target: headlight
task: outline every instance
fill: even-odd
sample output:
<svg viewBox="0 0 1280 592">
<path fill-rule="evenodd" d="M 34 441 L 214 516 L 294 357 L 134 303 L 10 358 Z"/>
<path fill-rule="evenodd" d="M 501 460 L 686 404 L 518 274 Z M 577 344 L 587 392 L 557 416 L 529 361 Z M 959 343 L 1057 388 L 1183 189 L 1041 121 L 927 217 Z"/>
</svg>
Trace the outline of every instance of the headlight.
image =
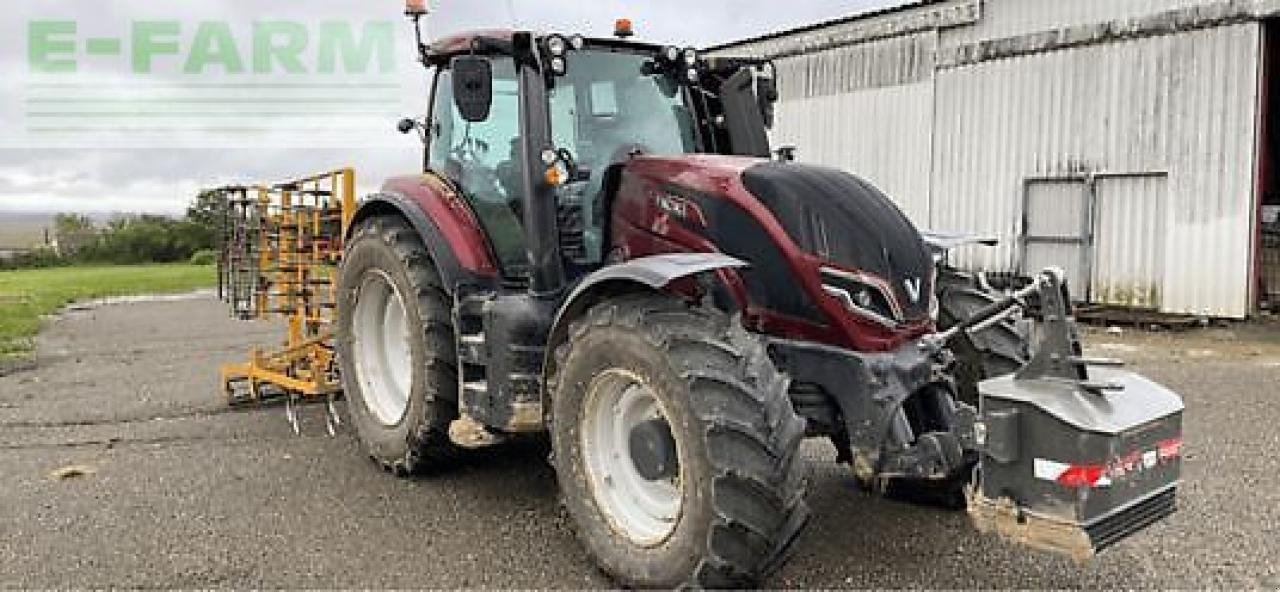
<svg viewBox="0 0 1280 592">
<path fill-rule="evenodd" d="M 585 40 L 583 36 L 579 34 L 575 34 L 570 38 L 569 42 L 572 49 L 577 50 L 581 50 L 585 45 Z"/>
<path fill-rule="evenodd" d="M 667 46 L 663 51 L 663 56 L 668 62 L 675 63 L 680 59 L 681 52 L 676 46 Z"/>
<path fill-rule="evenodd" d="M 567 42 L 562 36 L 556 35 L 552 35 L 546 39 L 546 47 L 549 53 L 553 56 L 563 56 L 567 49 Z"/>
<path fill-rule="evenodd" d="M 882 282 L 872 277 L 830 268 L 824 267 L 819 270 L 822 277 L 824 292 L 841 301 L 850 311 L 871 319 L 887 327 L 894 327 L 901 321 L 902 317 Z"/>
</svg>

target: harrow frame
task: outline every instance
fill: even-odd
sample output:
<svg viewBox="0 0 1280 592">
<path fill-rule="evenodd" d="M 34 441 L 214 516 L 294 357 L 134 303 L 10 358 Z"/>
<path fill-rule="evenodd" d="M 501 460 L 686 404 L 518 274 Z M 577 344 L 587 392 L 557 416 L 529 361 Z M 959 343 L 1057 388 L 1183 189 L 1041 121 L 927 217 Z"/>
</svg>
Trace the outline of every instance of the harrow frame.
<svg viewBox="0 0 1280 592">
<path fill-rule="evenodd" d="M 296 432 L 299 426 L 291 405 L 303 401 L 324 399 L 332 410 L 332 401 L 341 391 L 331 339 L 337 298 L 337 265 L 343 251 L 343 238 L 357 206 L 354 170 L 345 168 L 272 185 L 228 186 L 212 190 L 222 196 L 222 226 L 219 236 L 219 296 L 230 305 L 234 316 L 242 320 L 286 319 L 287 333 L 280 349 L 253 348 L 247 361 L 220 366 L 221 387 L 230 405 L 243 405 L 283 397 L 290 406 L 289 418 Z M 331 411 L 329 419 L 330 432 L 336 419 Z"/>
</svg>

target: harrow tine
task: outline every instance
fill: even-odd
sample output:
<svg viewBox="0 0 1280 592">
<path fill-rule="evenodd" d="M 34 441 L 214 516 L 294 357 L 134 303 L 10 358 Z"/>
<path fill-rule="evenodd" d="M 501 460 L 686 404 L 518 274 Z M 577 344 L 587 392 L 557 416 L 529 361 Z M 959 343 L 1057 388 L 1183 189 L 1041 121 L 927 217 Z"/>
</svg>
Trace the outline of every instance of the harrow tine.
<svg viewBox="0 0 1280 592">
<path fill-rule="evenodd" d="M 331 438 L 336 436 L 337 425 L 340 421 L 337 417 L 334 411 L 331 398 L 325 402 L 325 411 L 326 429 L 328 434 Z"/>
<path fill-rule="evenodd" d="M 297 395 L 292 391 L 288 393 L 286 400 L 286 417 L 296 437 L 301 435 L 301 426 L 296 400 Z"/>
<path fill-rule="evenodd" d="M 342 420 L 336 409 L 334 402 L 334 397 L 331 391 L 326 398 L 325 406 L 327 426 L 331 437 L 336 436 L 336 428 L 342 425 Z"/>
</svg>

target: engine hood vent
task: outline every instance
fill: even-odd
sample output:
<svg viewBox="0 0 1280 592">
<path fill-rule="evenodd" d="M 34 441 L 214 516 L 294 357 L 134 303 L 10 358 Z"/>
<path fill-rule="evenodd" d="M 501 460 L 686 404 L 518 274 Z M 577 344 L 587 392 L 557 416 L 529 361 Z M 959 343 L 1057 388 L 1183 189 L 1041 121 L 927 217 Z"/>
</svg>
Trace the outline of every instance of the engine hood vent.
<svg viewBox="0 0 1280 592">
<path fill-rule="evenodd" d="M 741 175 L 745 187 L 770 210 L 794 241 L 807 252 L 843 267 L 859 270 L 880 277 L 890 286 L 906 320 L 918 320 L 928 316 L 932 290 L 933 260 L 917 229 L 889 198 L 870 184 L 856 176 L 836 169 L 795 163 L 767 162 L 748 167 Z"/>
</svg>

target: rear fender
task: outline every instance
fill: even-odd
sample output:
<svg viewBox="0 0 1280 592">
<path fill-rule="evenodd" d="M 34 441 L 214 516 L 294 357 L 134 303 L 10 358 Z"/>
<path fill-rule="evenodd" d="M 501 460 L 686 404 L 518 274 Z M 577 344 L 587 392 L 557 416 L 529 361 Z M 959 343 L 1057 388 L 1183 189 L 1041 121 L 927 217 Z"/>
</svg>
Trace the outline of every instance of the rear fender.
<svg viewBox="0 0 1280 592">
<path fill-rule="evenodd" d="M 718 270 L 746 267 L 747 263 L 733 257 L 719 253 L 673 253 L 638 258 L 603 268 L 583 278 L 564 301 L 555 315 L 548 341 L 543 364 L 543 377 L 550 377 L 555 369 L 554 350 L 567 339 L 570 322 L 581 315 L 590 307 L 606 298 L 633 291 L 660 291 L 676 280 Z"/>
</svg>

